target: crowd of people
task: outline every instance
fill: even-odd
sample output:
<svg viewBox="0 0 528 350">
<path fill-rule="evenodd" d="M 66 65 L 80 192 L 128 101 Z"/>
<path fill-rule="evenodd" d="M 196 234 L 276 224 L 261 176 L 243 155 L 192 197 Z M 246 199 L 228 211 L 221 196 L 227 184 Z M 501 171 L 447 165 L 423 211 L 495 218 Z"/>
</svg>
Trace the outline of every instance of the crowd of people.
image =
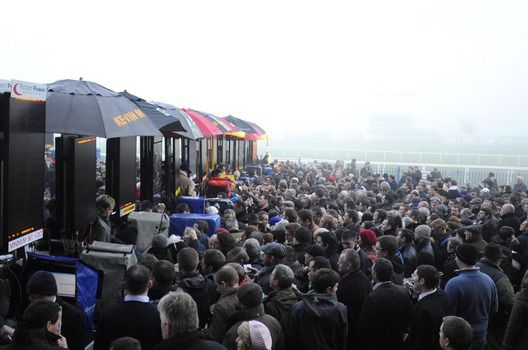
<svg viewBox="0 0 528 350">
<path fill-rule="evenodd" d="M 444 177 L 436 170 L 424 178 L 417 167 L 411 167 L 400 180 L 389 174 L 374 174 L 368 162 L 359 170 L 355 161 L 348 164 L 274 162 L 272 176 L 239 179 L 233 207 L 220 212 L 222 225 L 212 236 L 207 235 L 209 225 L 203 220 L 185 229 L 180 240 L 159 234 L 153 238 L 152 248 L 142 254 L 139 264 L 128 268 L 124 278 L 124 300 L 106 309 L 97 319 L 94 346 L 96 350 L 117 349 L 253 349 L 257 350 L 308 349 L 528 349 L 528 223 L 528 193 L 522 177 L 512 186 L 498 186 L 493 173 L 481 183 L 472 186 Z M 78 335 L 70 340 L 64 319 L 64 333 L 57 332 L 65 312 L 56 301 L 56 287 L 48 291 L 44 286 L 24 313 L 23 320 L 13 334 L 13 343 L 1 349 L 25 349 L 24 344 L 43 342 L 50 348 L 67 347 L 83 338 Z M 43 272 L 27 285 L 53 285 L 54 281 Z M 98 201 L 101 210 L 107 216 L 114 208 L 110 197 Z M 187 205 L 166 203 L 169 211 L 188 212 Z M 109 229 L 96 233 L 108 240 Z M 219 212 L 218 208 L 210 207 L 207 212 Z"/>
</svg>

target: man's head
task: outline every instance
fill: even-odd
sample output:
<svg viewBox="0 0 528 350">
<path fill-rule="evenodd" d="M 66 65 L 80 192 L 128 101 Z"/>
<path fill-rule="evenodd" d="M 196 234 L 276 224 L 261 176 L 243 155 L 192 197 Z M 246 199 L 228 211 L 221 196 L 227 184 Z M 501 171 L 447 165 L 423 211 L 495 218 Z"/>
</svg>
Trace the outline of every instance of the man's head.
<svg viewBox="0 0 528 350">
<path fill-rule="evenodd" d="M 27 284 L 26 288 L 26 292 L 32 302 L 37 300 L 44 299 L 51 301 L 55 301 L 57 292 L 57 286 L 55 278 L 51 272 L 45 271 L 36 271 L 30 278 Z"/>
<path fill-rule="evenodd" d="M 513 214 L 515 211 L 515 207 L 511 204 L 507 203 L 509 204 L 504 204 L 501 209 L 500 215 L 502 216 L 510 214 Z"/>
<path fill-rule="evenodd" d="M 430 238 L 431 234 L 431 227 L 430 227 L 427 225 L 419 225 L 415 230 L 414 232 L 415 236 L 415 240 L 419 242 L 420 241 L 425 240 Z"/>
<path fill-rule="evenodd" d="M 202 269 L 204 274 L 208 274 L 217 272 L 225 263 L 226 259 L 222 252 L 216 249 L 209 249 L 204 252 L 202 260 Z"/>
<path fill-rule="evenodd" d="M 398 248 L 400 248 L 411 244 L 414 240 L 414 235 L 412 230 L 406 229 L 402 229 L 398 231 L 396 238 L 397 238 Z"/>
<path fill-rule="evenodd" d="M 270 287 L 273 289 L 286 289 L 291 287 L 294 280 L 294 274 L 292 270 L 289 266 L 282 264 L 278 264 L 274 269 L 271 275 L 270 280 Z"/>
<path fill-rule="evenodd" d="M 473 245 L 465 243 L 457 247 L 455 251 L 456 255 L 456 263 L 459 268 L 466 268 L 475 266 L 479 258 L 479 253 L 477 248 Z"/>
<path fill-rule="evenodd" d="M 115 205 L 115 200 L 111 196 L 104 194 L 97 197 L 96 202 L 96 207 L 100 215 L 104 216 L 105 217 L 109 217 L 112 213 L 114 209 Z"/>
<path fill-rule="evenodd" d="M 358 232 L 357 232 L 353 230 L 347 230 L 349 229 L 342 231 L 341 241 L 342 247 L 345 249 L 351 248 L 355 248 L 358 242 Z"/>
<path fill-rule="evenodd" d="M 373 267 L 373 279 L 377 281 L 378 282 L 386 282 L 391 281 L 393 272 L 393 266 L 391 262 L 387 259 L 382 257 L 378 257 Z"/>
<path fill-rule="evenodd" d="M 311 284 L 312 283 L 313 283 L 314 278 L 317 271 L 322 268 L 326 268 L 331 269 L 331 265 L 329 261 L 326 257 L 321 256 L 317 256 L 317 257 L 312 258 L 310 262 L 309 261 L 308 278 Z"/>
<path fill-rule="evenodd" d="M 286 250 L 283 244 L 272 242 L 263 246 L 261 250 L 265 253 L 263 261 L 264 265 L 269 266 L 274 266 L 281 262 L 286 256 Z"/>
<path fill-rule="evenodd" d="M 482 226 L 480 225 L 471 225 L 466 227 L 464 232 L 466 241 L 472 242 L 480 239 L 482 235 Z"/>
<path fill-rule="evenodd" d="M 197 270 L 199 262 L 199 257 L 198 253 L 194 248 L 186 247 L 179 251 L 177 255 L 177 260 L 179 269 L 183 273 L 191 273 Z"/>
<path fill-rule="evenodd" d="M 309 228 L 311 228 L 311 227 L 313 223 L 313 219 L 311 211 L 304 209 L 303 209 L 298 212 L 298 222 L 301 226 Z"/>
<path fill-rule="evenodd" d="M 398 247 L 397 238 L 394 236 L 388 235 L 386 236 L 382 236 L 378 238 L 378 242 L 376 244 L 376 252 L 378 257 L 382 257 L 389 258 L 395 255 L 397 251 Z"/>
<path fill-rule="evenodd" d="M 414 283 L 415 290 L 420 293 L 432 290 L 438 287 L 440 279 L 440 275 L 438 271 L 434 266 L 428 265 L 419 265 L 416 269 L 412 275 L 412 279 Z"/>
<path fill-rule="evenodd" d="M 251 261 L 256 259 L 260 257 L 261 252 L 261 248 L 260 244 L 257 239 L 253 238 L 249 238 L 244 242 L 243 246 L 247 252 L 248 256 Z"/>
<path fill-rule="evenodd" d="M 130 295 L 147 295 L 151 283 L 150 278 L 150 272 L 145 266 L 139 265 L 134 265 L 127 270 L 125 274 L 125 282 L 124 286 L 125 290 L 125 294 Z"/>
<path fill-rule="evenodd" d="M 177 334 L 191 332 L 197 330 L 199 325 L 198 310 L 195 302 L 190 295 L 184 292 L 171 292 L 163 297 L 158 304 L 158 309 L 160 313 L 162 336 L 165 339 Z"/>
<path fill-rule="evenodd" d="M 22 322 L 18 323 L 21 329 L 29 330 L 44 329 L 52 333 L 59 335 L 60 333 L 62 322 L 62 311 L 61 306 L 54 302 L 46 300 L 37 300 L 26 308 L 22 317 Z"/>
<path fill-rule="evenodd" d="M 230 266 L 224 266 L 216 272 L 214 277 L 218 292 L 221 293 L 229 289 L 238 288 L 239 276 L 236 270 Z"/>
<path fill-rule="evenodd" d="M 123 337 L 113 340 L 110 345 L 109 350 L 141 350 L 141 346 L 140 342 L 136 339 L 131 337 Z"/>
<path fill-rule="evenodd" d="M 262 304 L 263 300 L 263 293 L 262 289 L 259 284 L 253 283 L 247 283 L 237 288 L 237 295 L 240 305 L 244 308 L 251 308 L 256 307 Z"/>
<path fill-rule="evenodd" d="M 340 279 L 339 275 L 334 271 L 330 268 L 322 268 L 317 270 L 312 283 L 312 287 L 316 293 L 335 293 L 337 290 L 337 286 Z"/>
<path fill-rule="evenodd" d="M 491 243 L 486 245 L 484 253 L 484 258 L 489 261 L 497 265 L 499 265 L 500 262 L 503 257 L 502 250 L 499 244 Z"/>
<path fill-rule="evenodd" d="M 450 253 L 455 253 L 457 247 L 463 244 L 464 243 L 462 239 L 458 237 L 450 237 L 448 240 L 447 248 L 447 252 Z"/>
<path fill-rule="evenodd" d="M 358 253 L 353 249 L 348 248 L 342 251 L 341 255 L 339 256 L 338 265 L 339 272 L 343 275 L 352 272 L 356 271 L 360 269 L 360 259 Z"/>
<path fill-rule="evenodd" d="M 439 332 L 439 343 L 442 349 L 457 350 L 468 350 L 470 349 L 473 337 L 473 331 L 469 323 L 461 317 L 453 316 L 445 316 L 443 319 Z"/>
<path fill-rule="evenodd" d="M 305 245 L 311 244 L 313 238 L 312 235 L 312 231 L 309 229 L 305 227 L 302 226 L 295 230 L 294 235 L 295 241 L 300 244 Z"/>
<path fill-rule="evenodd" d="M 236 247 L 227 252 L 226 258 L 228 262 L 233 262 L 238 263 L 242 265 L 247 263 L 249 261 L 249 257 L 247 252 L 245 248 L 241 247 Z"/>
<path fill-rule="evenodd" d="M 154 264 L 152 271 L 152 275 L 153 285 L 158 286 L 170 286 L 174 284 L 175 280 L 175 269 L 173 264 L 165 260 L 161 260 Z"/>
</svg>

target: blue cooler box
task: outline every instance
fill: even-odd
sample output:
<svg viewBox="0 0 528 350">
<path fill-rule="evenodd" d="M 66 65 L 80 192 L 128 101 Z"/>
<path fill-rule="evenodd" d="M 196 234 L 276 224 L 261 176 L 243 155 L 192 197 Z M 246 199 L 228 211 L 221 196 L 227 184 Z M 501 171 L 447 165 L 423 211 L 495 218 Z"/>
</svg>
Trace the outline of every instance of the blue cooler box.
<svg viewBox="0 0 528 350">
<path fill-rule="evenodd" d="M 203 197 L 190 197 L 182 196 L 177 199 L 177 203 L 179 204 L 181 203 L 185 203 L 189 206 L 191 213 L 203 214 L 205 211 L 205 198 Z"/>
<path fill-rule="evenodd" d="M 170 217 L 170 221 L 169 234 L 174 234 L 182 237 L 185 227 L 192 227 L 197 220 L 202 220 L 207 222 L 209 227 L 208 235 L 210 236 L 214 234 L 217 229 L 221 227 L 221 221 L 219 215 L 198 214 L 190 213 L 192 214 L 172 214 Z"/>
<path fill-rule="evenodd" d="M 206 201 L 208 205 L 208 206 L 212 206 L 216 204 L 218 204 L 219 208 L 219 214 L 220 212 L 221 216 L 226 209 L 231 209 L 235 208 L 233 203 L 230 199 L 222 198 L 207 198 Z"/>
</svg>

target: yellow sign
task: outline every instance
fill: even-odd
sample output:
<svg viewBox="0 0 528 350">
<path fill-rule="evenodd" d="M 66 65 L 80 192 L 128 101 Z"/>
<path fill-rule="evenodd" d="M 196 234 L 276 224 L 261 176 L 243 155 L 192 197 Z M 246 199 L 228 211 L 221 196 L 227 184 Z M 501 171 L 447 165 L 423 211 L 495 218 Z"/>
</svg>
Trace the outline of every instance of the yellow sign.
<svg viewBox="0 0 528 350">
<path fill-rule="evenodd" d="M 120 217 L 126 215 L 135 210 L 135 203 L 129 202 L 121 206 L 120 211 Z"/>
<path fill-rule="evenodd" d="M 144 112 L 138 108 L 137 108 L 129 112 L 125 113 L 117 116 L 113 118 L 114 123 L 119 127 L 125 126 L 130 123 L 140 119 L 142 119 L 146 116 Z"/>
</svg>

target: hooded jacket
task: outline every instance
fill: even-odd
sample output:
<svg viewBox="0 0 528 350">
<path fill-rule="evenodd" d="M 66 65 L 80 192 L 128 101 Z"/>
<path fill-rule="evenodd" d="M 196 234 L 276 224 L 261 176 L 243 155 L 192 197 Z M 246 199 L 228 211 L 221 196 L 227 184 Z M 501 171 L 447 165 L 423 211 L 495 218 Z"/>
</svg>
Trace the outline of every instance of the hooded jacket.
<svg viewBox="0 0 528 350">
<path fill-rule="evenodd" d="M 278 346 L 282 341 L 282 329 L 277 319 L 265 313 L 263 305 L 261 304 L 257 306 L 243 309 L 238 312 L 229 319 L 228 323 L 230 327 L 226 333 L 223 340 L 223 345 L 229 350 L 237 350 L 237 344 L 236 339 L 238 336 L 238 328 L 242 322 L 246 321 L 255 320 L 264 324 L 270 332 L 272 340 L 272 349 L 274 350 L 283 348 Z"/>
<path fill-rule="evenodd" d="M 325 294 L 311 294 L 303 295 L 301 301 L 294 304 L 290 311 L 286 327 L 285 337 L 287 349 L 320 350 L 342 350 L 346 349 L 348 332 L 347 309 L 345 305 L 337 301 L 336 295 L 331 293 Z"/>
<path fill-rule="evenodd" d="M 506 329 L 503 345 L 504 345 L 503 349 L 508 350 L 515 350 L 528 349 L 528 332 L 525 331 L 528 327 L 528 289 L 523 288 L 515 297 L 512 311 Z"/>
<path fill-rule="evenodd" d="M 274 317 L 284 326 L 287 321 L 287 316 L 289 311 L 294 304 L 298 301 L 298 296 L 299 298 L 301 293 L 291 287 L 290 288 L 273 290 L 266 298 L 264 301 L 265 312 L 270 315 Z"/>
<path fill-rule="evenodd" d="M 196 303 L 198 308 L 199 320 L 200 328 L 203 328 L 211 319 L 210 307 L 216 300 L 216 287 L 214 283 L 198 272 L 192 272 L 181 276 L 178 285 L 183 291 L 191 295 L 191 296 Z"/>
</svg>

